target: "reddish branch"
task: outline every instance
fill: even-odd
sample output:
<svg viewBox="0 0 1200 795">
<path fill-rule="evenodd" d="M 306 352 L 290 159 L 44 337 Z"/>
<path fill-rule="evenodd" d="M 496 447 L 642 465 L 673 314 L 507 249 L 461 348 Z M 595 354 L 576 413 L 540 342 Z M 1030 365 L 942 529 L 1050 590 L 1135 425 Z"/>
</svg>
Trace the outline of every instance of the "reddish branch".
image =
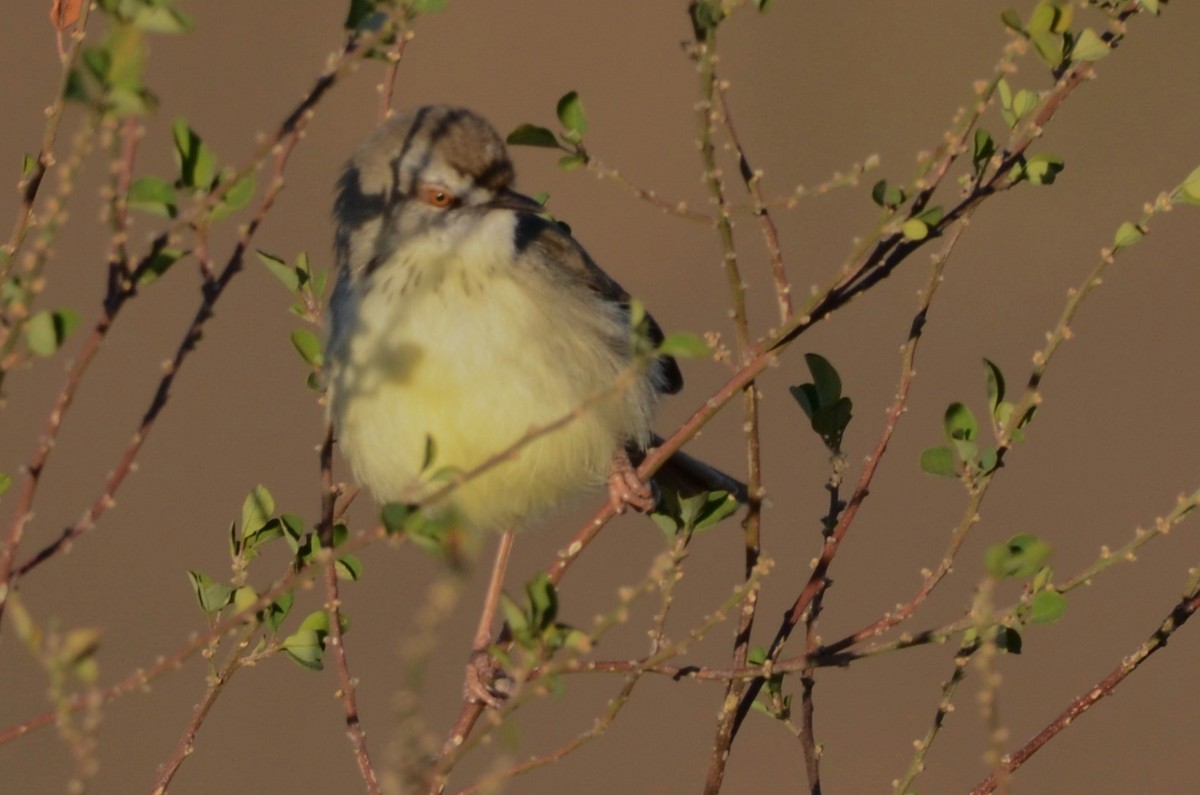
<svg viewBox="0 0 1200 795">
<path fill-rule="evenodd" d="M 1127 657 L 1102 680 L 1072 701 L 1054 720 L 1015 752 L 1002 760 L 1000 769 L 992 773 L 972 790 L 972 795 L 985 795 L 995 790 L 1000 778 L 1007 776 L 1020 767 L 1039 750 L 1103 698 L 1111 694 L 1124 679 L 1136 670 L 1154 653 L 1165 646 L 1170 636 L 1187 622 L 1200 606 L 1200 593 L 1194 588 L 1181 600 L 1153 634 L 1131 655 Z"/>
</svg>

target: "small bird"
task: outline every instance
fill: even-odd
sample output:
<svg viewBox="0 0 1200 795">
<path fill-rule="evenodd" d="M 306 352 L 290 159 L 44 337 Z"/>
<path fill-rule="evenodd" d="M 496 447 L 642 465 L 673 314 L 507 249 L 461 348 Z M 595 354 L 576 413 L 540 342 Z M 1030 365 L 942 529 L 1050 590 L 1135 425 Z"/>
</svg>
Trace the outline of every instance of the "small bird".
<svg viewBox="0 0 1200 795">
<path fill-rule="evenodd" d="M 679 391 L 683 382 L 676 360 L 638 343 L 638 334 L 655 346 L 664 339 L 658 324 L 646 315 L 640 332 L 633 327 L 630 294 L 598 267 L 565 227 L 547 216 L 541 204 L 513 190 L 515 173 L 503 139 L 483 117 L 463 108 L 435 104 L 399 115 L 377 128 L 353 156 L 339 182 L 334 208 L 337 269 L 327 350 L 330 413 L 339 446 L 357 480 L 381 502 L 417 503 L 445 485 L 445 469 L 468 473 L 501 453 L 512 453 L 446 494 L 445 505 L 468 527 L 507 532 L 585 487 L 607 482 L 613 508 L 653 509 L 654 490 L 638 478 L 634 466 L 652 442 L 651 421 L 658 397 Z M 666 465 L 677 481 L 744 495 L 742 484 L 687 456 L 678 454 Z M 559 427 L 528 439 L 529 434 L 570 417 Z M 477 649 L 486 647 L 490 633 L 477 635 Z"/>
</svg>

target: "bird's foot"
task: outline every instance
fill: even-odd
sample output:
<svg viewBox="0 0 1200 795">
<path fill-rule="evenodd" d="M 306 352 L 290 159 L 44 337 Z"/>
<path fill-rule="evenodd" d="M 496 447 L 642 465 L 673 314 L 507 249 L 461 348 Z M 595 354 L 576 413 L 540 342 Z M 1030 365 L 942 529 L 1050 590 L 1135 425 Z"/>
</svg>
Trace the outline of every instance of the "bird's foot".
<svg viewBox="0 0 1200 795">
<path fill-rule="evenodd" d="M 608 480 L 609 504 L 616 513 L 624 513 L 627 505 L 643 513 L 648 513 L 656 507 L 657 499 L 652 486 L 640 478 L 625 451 L 621 450 L 613 459 L 611 471 Z"/>
<path fill-rule="evenodd" d="M 487 650 L 477 650 L 472 653 L 467 665 L 464 682 L 464 698 L 468 701 L 482 704 L 488 707 L 499 708 L 508 697 L 512 680 L 500 669 Z"/>
</svg>

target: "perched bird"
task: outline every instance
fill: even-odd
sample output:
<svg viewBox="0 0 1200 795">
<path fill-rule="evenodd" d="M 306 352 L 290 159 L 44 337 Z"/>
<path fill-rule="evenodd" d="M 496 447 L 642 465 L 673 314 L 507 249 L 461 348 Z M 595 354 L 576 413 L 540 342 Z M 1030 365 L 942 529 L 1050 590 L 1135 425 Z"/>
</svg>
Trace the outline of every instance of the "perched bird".
<svg viewBox="0 0 1200 795">
<path fill-rule="evenodd" d="M 351 159 L 339 182 L 335 205 L 337 274 L 327 351 L 330 410 L 338 444 L 358 481 L 381 502 L 418 502 L 446 483 L 436 475 L 448 467 L 465 474 L 502 453 L 512 453 L 446 495 L 447 506 L 470 527 L 508 531 L 582 488 L 607 482 L 613 507 L 653 508 L 654 491 L 637 477 L 633 465 L 652 441 L 651 420 L 659 395 L 677 392 L 683 384 L 676 361 L 639 342 L 631 318 L 630 297 L 537 202 L 512 190 L 515 173 L 502 138 L 485 119 L 466 109 L 437 105 L 398 115 L 375 130 Z M 679 453 L 668 465 L 680 481 L 737 492 L 741 484 Z M 640 333 L 653 345 L 663 340 L 658 325 L 646 315 Z M 567 418 L 558 428 L 536 433 Z"/>
</svg>

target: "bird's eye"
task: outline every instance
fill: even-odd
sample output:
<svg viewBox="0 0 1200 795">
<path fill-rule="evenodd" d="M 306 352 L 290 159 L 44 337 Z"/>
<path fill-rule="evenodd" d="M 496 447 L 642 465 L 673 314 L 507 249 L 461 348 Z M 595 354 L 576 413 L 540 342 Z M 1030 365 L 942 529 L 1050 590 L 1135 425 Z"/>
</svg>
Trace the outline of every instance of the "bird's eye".
<svg viewBox="0 0 1200 795">
<path fill-rule="evenodd" d="M 418 195 L 421 201 L 435 208 L 447 208 L 454 204 L 456 197 L 451 192 L 440 186 L 429 184 L 422 184 L 419 189 Z"/>
</svg>

